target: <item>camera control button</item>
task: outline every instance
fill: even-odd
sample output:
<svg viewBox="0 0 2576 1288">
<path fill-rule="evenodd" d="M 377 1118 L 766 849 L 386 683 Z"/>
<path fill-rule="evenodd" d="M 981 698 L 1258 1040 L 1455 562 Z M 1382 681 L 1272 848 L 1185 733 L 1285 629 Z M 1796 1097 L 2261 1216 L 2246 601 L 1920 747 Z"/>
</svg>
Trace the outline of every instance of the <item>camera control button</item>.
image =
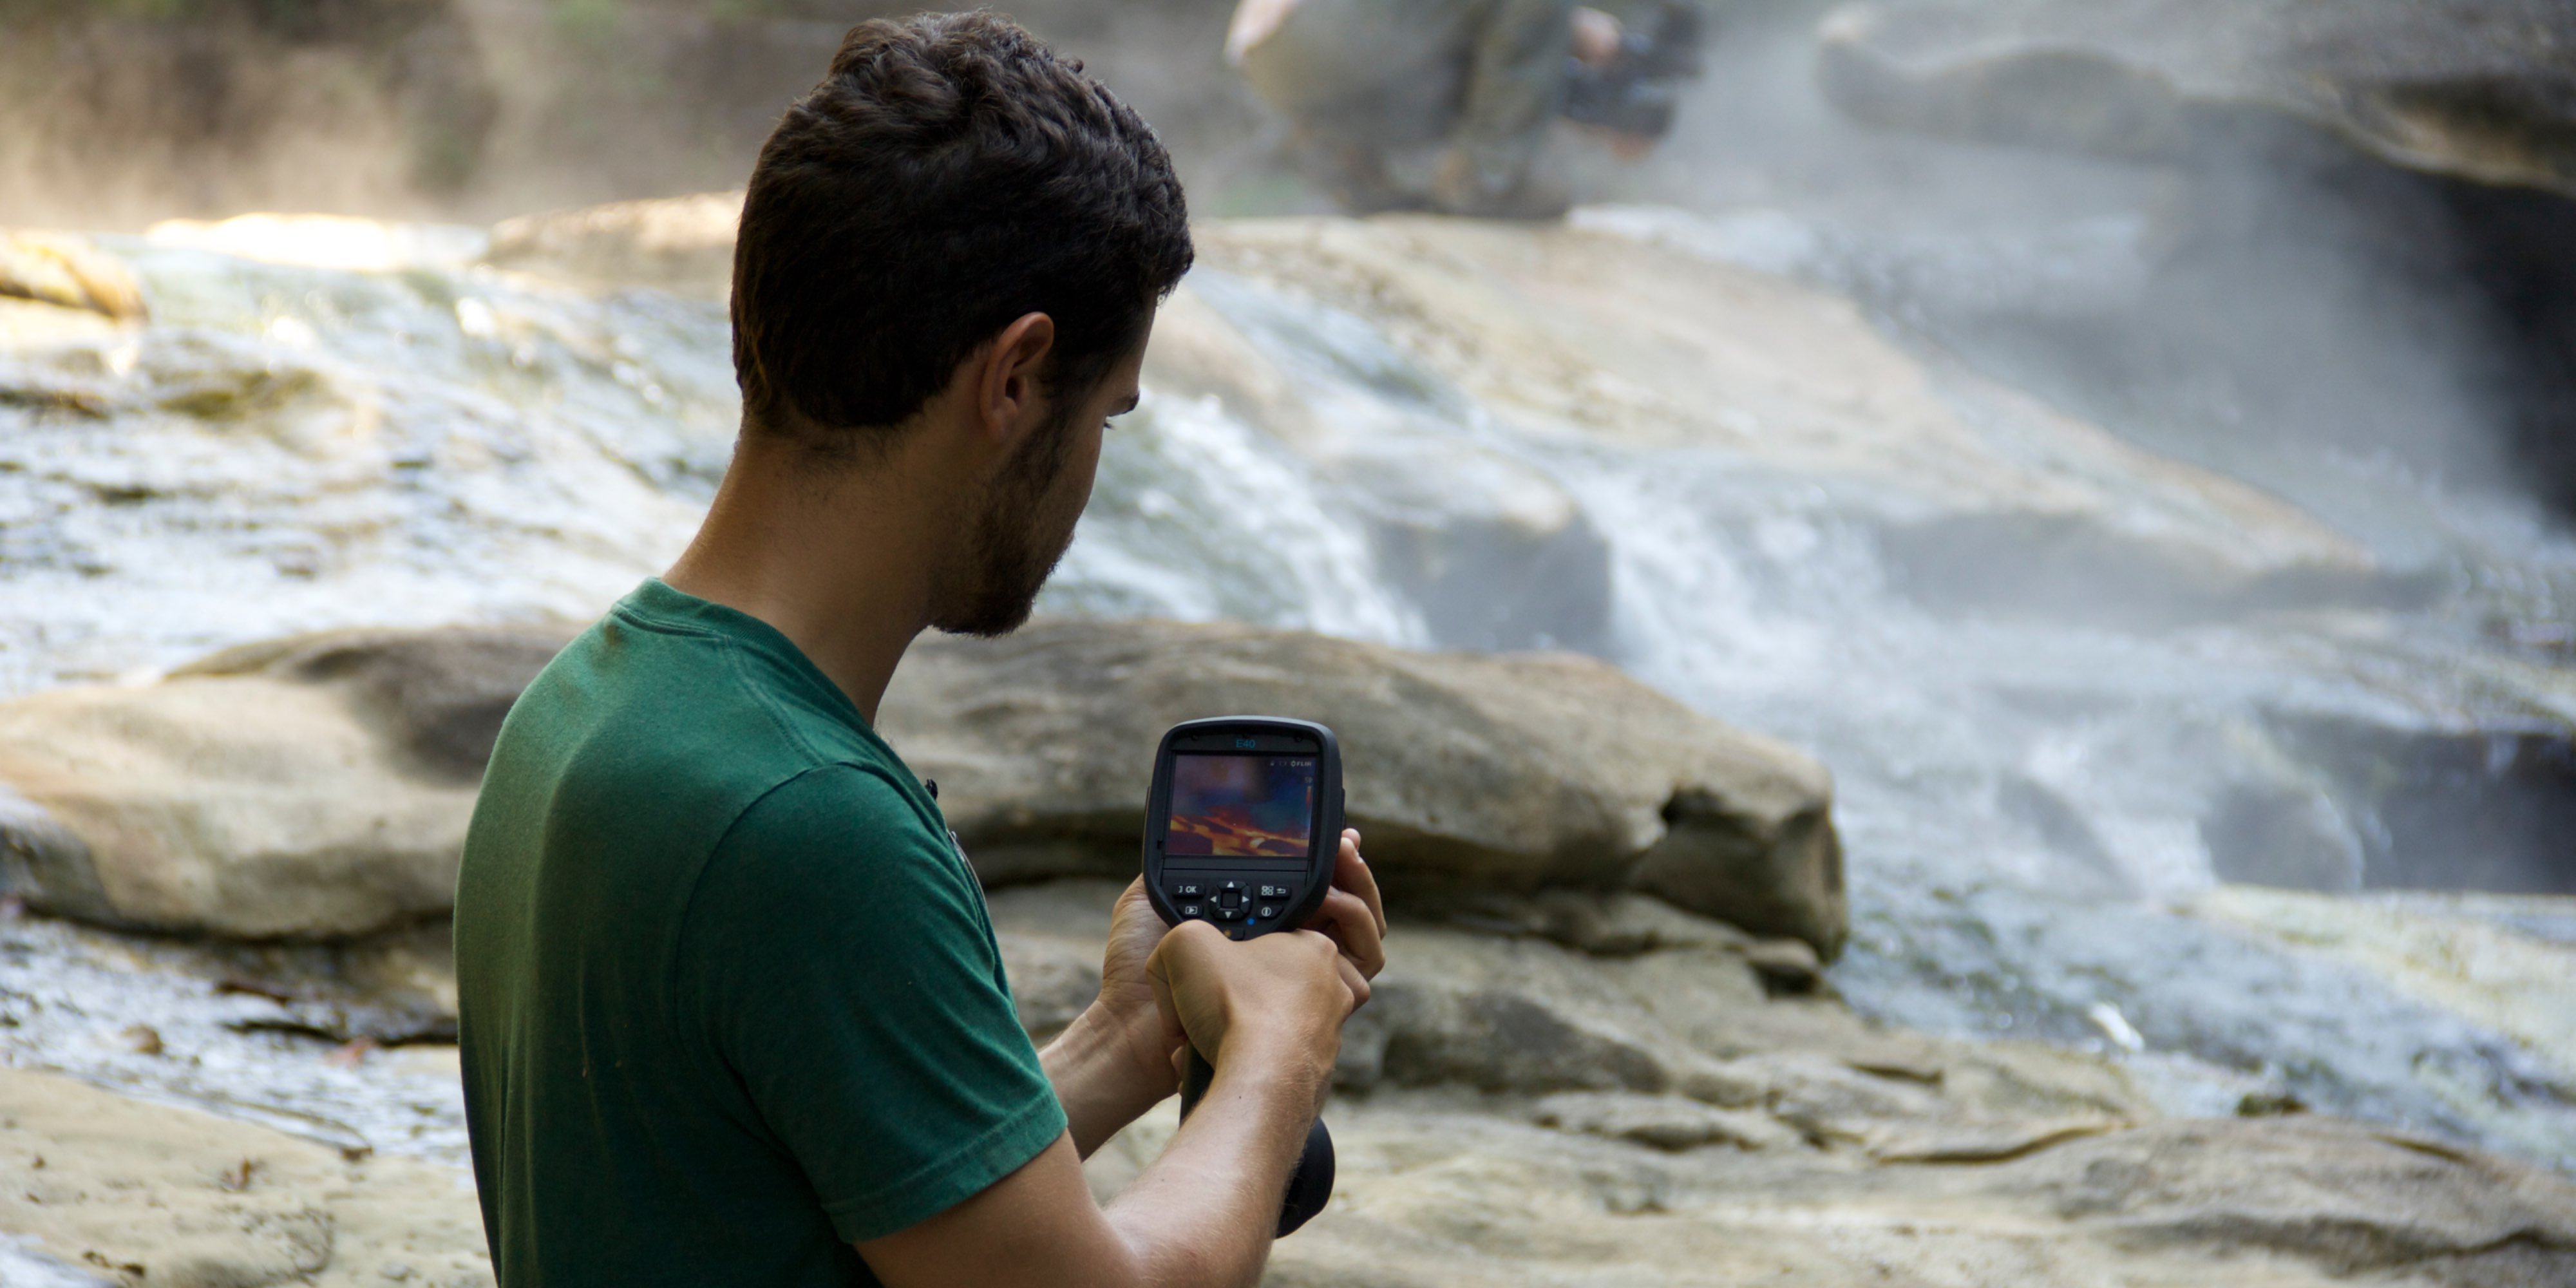
<svg viewBox="0 0 2576 1288">
<path fill-rule="evenodd" d="M 1255 917 L 1262 920 L 1269 920 L 1278 917 L 1282 910 L 1279 905 L 1271 904 L 1258 905 L 1254 910 Z"/>
<path fill-rule="evenodd" d="M 1241 908 L 1226 907 L 1220 906 L 1215 911 L 1215 919 L 1220 922 L 1234 922 L 1240 920 L 1243 915 Z"/>
<path fill-rule="evenodd" d="M 1244 898 L 1239 888 L 1221 888 L 1215 898 L 1215 903 L 1222 909 L 1237 909 L 1243 904 Z"/>
<path fill-rule="evenodd" d="M 1180 917 L 1186 920 L 1199 919 L 1205 915 L 1205 909 L 1202 904 L 1195 902 L 1177 904 L 1176 910 Z"/>
<path fill-rule="evenodd" d="M 1264 884 L 1258 887 L 1257 893 L 1258 897 L 1267 900 L 1286 900 L 1290 898 L 1291 894 L 1290 888 L 1284 885 Z"/>
<path fill-rule="evenodd" d="M 1175 882 L 1169 886 L 1168 892 L 1173 899 L 1198 899 L 1204 897 L 1205 891 L 1203 883 L 1191 881 L 1189 882 Z"/>
</svg>

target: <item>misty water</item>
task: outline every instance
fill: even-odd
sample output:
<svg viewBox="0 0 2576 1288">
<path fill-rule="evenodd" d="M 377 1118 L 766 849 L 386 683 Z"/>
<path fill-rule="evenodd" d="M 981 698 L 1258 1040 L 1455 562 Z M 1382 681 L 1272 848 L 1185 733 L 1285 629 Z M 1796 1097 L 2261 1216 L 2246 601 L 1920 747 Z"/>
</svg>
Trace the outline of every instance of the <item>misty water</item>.
<svg viewBox="0 0 2576 1288">
<path fill-rule="evenodd" d="M 1414 361 L 1365 319 L 1279 287 L 1203 267 L 1191 290 L 1297 379 L 1337 440 L 1285 442 L 1216 401 L 1155 389 L 1110 434 L 1093 503 L 1043 611 L 1241 620 L 1418 647 L 1573 647 L 1595 652 L 1703 711 L 1805 748 L 1834 770 L 1853 899 L 1854 938 L 1832 981 L 1863 1012 L 1932 1031 L 2041 1039 L 2115 1053 L 2175 1112 L 2230 1113 L 2246 1094 L 2279 1094 L 2576 1168 L 2576 1088 L 2509 1039 L 2320 958 L 2289 955 L 2186 911 L 2216 881 L 2256 876 L 2332 890 L 2418 886 L 2571 891 L 2576 863 L 2553 823 L 2574 814 L 2576 545 L 2485 447 L 2468 328 L 2431 300 L 2392 297 L 2328 235 L 2243 290 L 2275 306 L 2207 326 L 2242 361 L 2093 366 L 2059 340 L 2114 317 L 2122 342 L 2151 347 L 2203 321 L 2128 314 L 2155 275 L 2172 175 L 1851 137 L 1780 81 L 1789 62 L 1726 63 L 1659 168 L 1616 181 L 1629 201 L 1577 212 L 1591 230 L 1793 278 L 1854 298 L 1930 367 L 1999 374 L 2158 452 L 2227 472 L 2289 500 L 2367 550 L 2376 568 L 2358 591 L 2193 605 L 2122 605 L 2116 587 L 1931 594 L 1921 560 L 1843 492 L 1703 446 L 1628 446 L 1517 424 Z M 639 290 L 593 295 L 474 265 L 479 232 L 426 229 L 375 268 L 325 269 L 218 254 L 186 235 L 100 239 L 141 277 L 155 314 L 150 329 L 0 345 L 0 696 L 66 683 L 136 680 L 224 645 L 328 626 L 588 618 L 678 553 L 724 468 L 737 413 L 722 306 Z M 452 1077 L 428 1061 L 326 1067 L 313 1040 L 278 1031 L 271 1001 L 208 992 L 222 966 L 179 949 L 23 920 L 0 930 L 0 1046 L 12 1059 L 244 1111 L 304 1116 L 308 1133 L 455 1158 L 460 1140 Z M 1559 525 L 1597 550 L 1607 586 L 1554 587 L 1591 606 L 1574 637 L 1497 627 L 1418 575 L 1426 541 L 1461 557 L 1498 521 Z M 2576 920 L 2546 906 L 2505 911 L 2520 932 L 2576 943 Z M 2319 398 L 2267 399 L 2263 368 Z M 1500 574 L 1464 599 L 1530 597 Z M 186 1059 L 138 1056 L 136 1023 Z"/>
</svg>

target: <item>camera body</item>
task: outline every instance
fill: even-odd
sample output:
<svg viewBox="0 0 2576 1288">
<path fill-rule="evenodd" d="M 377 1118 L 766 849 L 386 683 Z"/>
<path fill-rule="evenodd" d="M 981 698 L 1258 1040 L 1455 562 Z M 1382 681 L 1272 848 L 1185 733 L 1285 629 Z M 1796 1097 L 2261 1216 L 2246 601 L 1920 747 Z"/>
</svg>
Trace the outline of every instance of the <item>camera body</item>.
<svg viewBox="0 0 2576 1288">
<path fill-rule="evenodd" d="M 1316 912 L 1331 886 L 1345 818 L 1340 755 L 1332 730 L 1311 721 L 1240 715 L 1190 721 L 1168 729 L 1157 750 L 1144 835 L 1143 875 L 1153 908 L 1172 926 L 1190 920 L 1210 921 L 1235 940 L 1298 927 Z M 1337 1169 L 1330 1133 L 1319 1118 L 1310 1128 L 1301 1158 L 1284 1191 L 1275 1237 L 1289 1236 L 1328 1205 Z M 1181 1084 L 1182 1114 L 1187 1117 L 1212 1086 L 1214 1067 L 1194 1048 Z"/>
<path fill-rule="evenodd" d="M 1238 715 L 1189 721 L 1169 729 L 1158 747 L 1144 833 L 1144 868 L 1150 900 L 1167 923 L 1206 920 L 1237 940 L 1299 925 L 1318 909 L 1330 887 L 1344 819 L 1340 752 L 1332 730 L 1311 721 Z"/>
</svg>

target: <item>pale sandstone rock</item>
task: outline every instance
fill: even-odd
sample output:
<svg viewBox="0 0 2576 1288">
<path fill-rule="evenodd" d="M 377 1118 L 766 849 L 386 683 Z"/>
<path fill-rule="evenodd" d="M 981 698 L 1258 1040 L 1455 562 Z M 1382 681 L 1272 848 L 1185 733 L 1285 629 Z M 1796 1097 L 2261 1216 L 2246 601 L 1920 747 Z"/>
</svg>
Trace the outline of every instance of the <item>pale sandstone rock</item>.
<svg viewBox="0 0 2576 1288">
<path fill-rule="evenodd" d="M 1455 898 L 1565 886 L 1610 890 L 1626 884 L 1759 933 L 1801 938 L 1830 956 L 1845 933 L 1841 854 L 1830 821 L 1830 779 L 1819 765 L 1783 745 L 1724 727 L 1595 660 L 1567 655 L 1424 654 L 1306 634 L 1228 625 L 1051 621 L 999 641 L 925 640 L 906 661 L 880 709 L 880 728 L 914 768 L 942 784 L 942 804 L 988 884 L 1078 872 L 1112 876 L 1135 871 L 1153 750 L 1163 729 L 1186 718 L 1253 712 L 1317 719 L 1336 729 L 1344 749 L 1348 812 L 1393 899 L 1438 907 Z"/>
<path fill-rule="evenodd" d="M 2390 1141 L 2363 1125 L 2323 1119 L 2165 1123 L 2062 1141 L 2005 1161 L 1878 1165 L 1806 1150 L 1669 1149 L 1512 1122 L 1453 1094 L 1414 1094 L 1338 1104 L 1327 1111 L 1339 1147 L 1340 1177 L 1334 1206 L 1274 1252 L 1267 1284 L 1405 1287 L 1462 1284 L 1659 1288 L 1777 1282 L 1840 1288 L 1897 1283 L 1988 1288 L 2067 1284 L 2150 1286 L 2556 1288 L 2576 1272 L 2576 1245 L 2566 1231 L 2576 1191 L 2565 1179 L 2474 1155 L 2450 1160 Z"/>
<path fill-rule="evenodd" d="M 1690 908 L 1833 952 L 1845 930 L 1840 868 L 1825 771 L 1794 751 L 1710 721 L 1598 662 L 1567 656 L 1426 655 L 1291 632 L 1162 623 L 1056 621 L 1000 642 L 924 641 L 888 693 L 879 725 L 918 771 L 943 783 L 943 802 L 988 884 L 1135 870 L 1152 747 L 1168 724 L 1197 716 L 1257 710 L 1322 718 L 1345 738 L 1351 811 L 1392 894 L 1421 903 L 1569 886 L 1608 890 L 1631 882 Z M 567 626 L 324 633 L 232 649 L 147 686 L 58 689 L 0 707 L 0 829 L 7 886 L 39 909 L 113 925 L 248 938 L 349 938 L 445 914 L 479 771 L 511 701 L 571 633 Z"/>
<path fill-rule="evenodd" d="M 41 910 L 117 926 L 243 938 L 347 938 L 443 916 L 452 904 L 457 860 L 484 758 L 510 701 L 570 633 L 566 628 L 458 628 L 423 632 L 337 632 L 256 645 L 208 658 L 155 685 L 61 688 L 0 706 L 0 858 L 8 889 Z"/>
<path fill-rule="evenodd" d="M 93 1275 L 104 1284 L 229 1288 L 302 1283 L 322 1288 L 379 1288 L 391 1282 L 428 1288 L 488 1288 L 492 1280 L 470 1176 L 462 1170 L 391 1156 L 350 1159 L 328 1146 L 187 1109 L 147 1103 L 49 1074 L 0 1069 L 0 1232 L 17 1237 L 20 1250 Z"/>
<path fill-rule="evenodd" d="M 1746 1150 L 1804 1147 L 1805 1139 L 1792 1127 L 1762 1114 L 1719 1109 L 1685 1097 L 1639 1095 L 1632 1093 L 1562 1093 L 1541 1099 L 1534 1107 L 1534 1121 L 1540 1125 L 1628 1141 L 1670 1151 L 1720 1144 Z"/>
</svg>

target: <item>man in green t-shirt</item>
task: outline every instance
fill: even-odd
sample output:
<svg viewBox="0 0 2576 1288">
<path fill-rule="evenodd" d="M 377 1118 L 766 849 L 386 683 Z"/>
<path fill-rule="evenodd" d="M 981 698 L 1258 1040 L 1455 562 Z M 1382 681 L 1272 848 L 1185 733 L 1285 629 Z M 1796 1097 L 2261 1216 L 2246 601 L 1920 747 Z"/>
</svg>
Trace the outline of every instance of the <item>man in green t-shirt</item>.
<svg viewBox="0 0 2576 1288">
<path fill-rule="evenodd" d="M 1196 923 L 1167 933 L 1135 886 L 1116 906 L 1100 999 L 1042 1053 L 1020 1028 L 978 886 L 931 796 L 870 724 L 898 660 L 923 628 L 992 635 L 1021 623 L 1088 498 L 1106 419 L 1131 407 L 1154 310 L 1192 261 L 1184 201 L 1165 151 L 1134 113 L 1006 20 L 972 14 L 869 23 L 852 31 L 822 85 L 787 111 L 749 181 L 732 304 L 745 419 L 734 459 L 701 532 L 664 579 L 647 581 L 552 662 L 511 711 L 490 762 L 466 846 L 455 915 L 462 1055 L 476 1178 L 501 1288 L 583 1285 L 1249 1285 L 1259 1278 L 1285 1183 L 1322 1099 L 1343 1024 L 1382 962 L 1383 913 L 1353 833 L 1345 836 L 1326 906 L 1312 928 L 1235 943 Z M 1216 1057 L 1216 1084 L 1155 1165 L 1105 1210 L 1085 1186 L 1078 1159 L 1174 1090 L 1184 1043 Z"/>
</svg>

